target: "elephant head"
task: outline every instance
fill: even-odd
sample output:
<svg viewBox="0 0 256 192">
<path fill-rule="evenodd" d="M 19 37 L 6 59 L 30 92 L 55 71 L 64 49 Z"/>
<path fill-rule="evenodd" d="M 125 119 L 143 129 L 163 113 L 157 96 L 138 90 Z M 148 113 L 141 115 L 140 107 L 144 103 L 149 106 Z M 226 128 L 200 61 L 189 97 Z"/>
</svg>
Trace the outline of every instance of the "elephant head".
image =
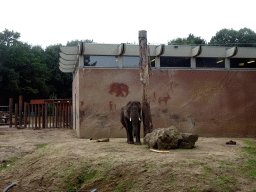
<svg viewBox="0 0 256 192">
<path fill-rule="evenodd" d="M 121 110 L 121 120 L 120 118 L 122 125 L 126 128 L 127 136 L 127 141 L 129 144 L 133 144 L 134 143 L 133 138 L 134 136 L 136 137 L 136 141 L 135 144 L 139 145 L 140 143 L 141 145 L 140 138 L 140 133 L 141 115 L 141 105 L 139 101 L 129 101 L 126 106 L 124 106 Z"/>
</svg>

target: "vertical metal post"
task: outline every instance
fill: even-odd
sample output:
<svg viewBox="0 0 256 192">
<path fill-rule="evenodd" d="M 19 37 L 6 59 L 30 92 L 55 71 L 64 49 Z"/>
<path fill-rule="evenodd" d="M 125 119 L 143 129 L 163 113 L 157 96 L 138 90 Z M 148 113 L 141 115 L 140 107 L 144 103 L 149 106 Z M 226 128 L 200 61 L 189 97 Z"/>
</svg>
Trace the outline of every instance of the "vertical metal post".
<svg viewBox="0 0 256 192">
<path fill-rule="evenodd" d="M 11 128 L 13 123 L 12 120 L 13 106 L 13 98 L 10 98 L 9 101 L 9 127 Z"/>
<path fill-rule="evenodd" d="M 17 129 L 18 119 L 18 104 L 16 102 L 15 107 L 15 126 Z"/>
<path fill-rule="evenodd" d="M 22 127 L 22 113 L 23 101 L 23 97 L 21 94 L 19 97 L 19 127 Z"/>
<path fill-rule="evenodd" d="M 24 128 L 27 128 L 27 102 L 24 102 Z"/>
<path fill-rule="evenodd" d="M 147 44 L 147 31 L 143 30 L 142 30 L 140 31 L 139 32 L 139 40 L 140 60 L 139 64 L 140 70 L 140 79 L 143 86 L 142 103 L 142 112 L 143 122 L 144 132 L 144 136 L 145 138 L 146 134 L 151 132 L 152 130 L 152 119 L 150 111 L 150 105 L 148 93 L 149 87 L 149 71 L 151 66 L 149 55 L 149 48 Z"/>
</svg>

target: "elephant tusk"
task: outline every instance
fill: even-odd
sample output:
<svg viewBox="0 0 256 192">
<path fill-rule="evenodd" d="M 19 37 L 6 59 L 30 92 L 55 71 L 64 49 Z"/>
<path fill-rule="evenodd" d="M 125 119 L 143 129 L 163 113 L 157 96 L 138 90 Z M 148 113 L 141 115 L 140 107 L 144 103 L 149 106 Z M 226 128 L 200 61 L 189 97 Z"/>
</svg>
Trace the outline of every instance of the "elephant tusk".
<svg viewBox="0 0 256 192">
<path fill-rule="evenodd" d="M 131 122 L 131 117 L 130 120 Z"/>
<path fill-rule="evenodd" d="M 140 121 L 141 121 L 140 117 L 139 120 Z"/>
</svg>

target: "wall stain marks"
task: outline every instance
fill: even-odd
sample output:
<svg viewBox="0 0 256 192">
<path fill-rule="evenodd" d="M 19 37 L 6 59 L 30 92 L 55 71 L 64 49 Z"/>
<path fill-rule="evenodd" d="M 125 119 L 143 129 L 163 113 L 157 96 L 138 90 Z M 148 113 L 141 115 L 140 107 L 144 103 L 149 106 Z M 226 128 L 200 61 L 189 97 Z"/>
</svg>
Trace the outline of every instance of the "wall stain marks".
<svg viewBox="0 0 256 192">
<path fill-rule="evenodd" d="M 168 83 L 169 89 L 168 92 L 170 89 L 173 93 L 173 88 L 177 86 L 179 84 L 177 82 L 171 81 L 172 82 Z"/>
<path fill-rule="evenodd" d="M 168 100 L 172 98 L 169 96 L 169 95 L 168 93 L 166 97 L 159 97 L 158 100 L 159 105 L 163 104 L 161 103 L 164 102 L 166 106 L 168 101 Z"/>
<path fill-rule="evenodd" d="M 110 112 L 111 112 L 115 110 L 116 112 L 116 104 L 115 104 L 111 101 L 109 101 L 109 106 Z"/>
<path fill-rule="evenodd" d="M 111 94 L 115 93 L 116 95 L 114 96 L 118 97 L 120 96 L 122 97 L 126 97 L 129 93 L 129 88 L 126 84 L 122 83 L 112 83 L 110 86 L 110 88 L 109 93 Z"/>
<path fill-rule="evenodd" d="M 154 102 L 155 104 L 156 98 L 156 94 L 157 93 L 153 92 L 153 98 L 152 102 Z"/>
</svg>

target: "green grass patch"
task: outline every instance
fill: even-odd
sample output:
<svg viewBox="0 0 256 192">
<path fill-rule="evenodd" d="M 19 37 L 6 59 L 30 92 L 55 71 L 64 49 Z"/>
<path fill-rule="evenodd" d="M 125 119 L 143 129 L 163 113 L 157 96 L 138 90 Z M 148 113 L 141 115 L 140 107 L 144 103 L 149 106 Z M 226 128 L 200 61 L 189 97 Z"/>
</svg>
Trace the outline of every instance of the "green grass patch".
<svg viewBox="0 0 256 192">
<path fill-rule="evenodd" d="M 256 148 L 254 147 L 242 147 L 242 149 L 241 147 L 242 151 L 246 152 L 252 155 L 256 156 Z"/>
<path fill-rule="evenodd" d="M 201 192 L 199 190 L 193 189 L 189 192 Z"/>
<path fill-rule="evenodd" d="M 244 139 L 243 143 L 251 146 L 256 146 L 256 142 L 253 142 L 245 140 Z"/>
<path fill-rule="evenodd" d="M 128 180 L 121 180 L 116 186 L 114 192 L 124 192 L 129 191 L 133 188 L 134 180 L 126 181 Z"/>
<path fill-rule="evenodd" d="M 102 175 L 102 171 L 93 170 L 89 170 L 90 166 L 88 166 L 84 168 L 83 167 L 84 171 L 78 174 L 77 175 L 78 170 L 74 169 L 69 173 L 64 181 L 68 184 L 68 190 L 79 190 L 83 184 L 84 184 L 93 180 L 94 180 L 99 177 L 103 179 L 104 178 L 100 177 Z"/>
<path fill-rule="evenodd" d="M 208 172 L 212 170 L 210 167 L 204 166 L 204 168 L 203 166 L 204 170 Z"/>
<path fill-rule="evenodd" d="M 48 145 L 48 143 L 43 143 L 35 145 L 37 146 L 37 150 L 38 149 L 42 148 Z"/>
<path fill-rule="evenodd" d="M 202 162 L 192 161 L 194 164 L 199 165 L 203 165 L 203 163 Z"/>
<path fill-rule="evenodd" d="M 9 161 L 7 162 L 2 163 L 2 166 L 0 167 L 0 171 L 9 167 L 12 167 L 10 166 L 14 164 L 13 163 L 19 159 L 21 159 L 19 157 L 15 156 L 11 157 L 9 157 Z"/>
</svg>

